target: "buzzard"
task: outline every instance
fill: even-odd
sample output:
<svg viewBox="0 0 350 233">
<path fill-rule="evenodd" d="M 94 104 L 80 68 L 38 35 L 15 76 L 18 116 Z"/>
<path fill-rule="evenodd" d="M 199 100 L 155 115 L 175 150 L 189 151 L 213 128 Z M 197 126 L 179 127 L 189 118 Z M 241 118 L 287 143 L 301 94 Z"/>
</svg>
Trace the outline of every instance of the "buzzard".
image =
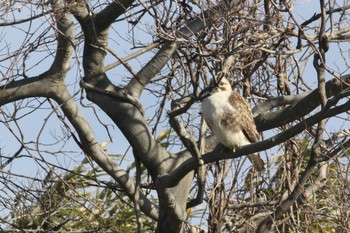
<svg viewBox="0 0 350 233">
<path fill-rule="evenodd" d="M 234 150 L 239 147 L 253 143 L 258 141 L 259 136 L 256 127 L 251 110 L 244 98 L 232 91 L 232 88 L 229 82 L 226 78 L 222 78 L 219 82 L 217 87 L 213 88 L 211 94 L 206 98 L 202 102 L 201 108 L 204 119 L 211 130 L 220 143 L 221 143 L 227 147 Z M 264 163 L 257 153 L 247 155 L 254 167 L 259 172 L 264 171 Z"/>
</svg>

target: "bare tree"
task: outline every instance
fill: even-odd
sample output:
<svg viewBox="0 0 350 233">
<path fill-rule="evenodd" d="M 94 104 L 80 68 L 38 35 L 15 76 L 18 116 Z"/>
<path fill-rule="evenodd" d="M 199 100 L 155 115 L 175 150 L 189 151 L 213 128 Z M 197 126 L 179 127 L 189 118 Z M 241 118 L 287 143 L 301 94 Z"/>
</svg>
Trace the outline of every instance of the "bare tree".
<svg viewBox="0 0 350 233">
<path fill-rule="evenodd" d="M 138 231 L 142 233 L 144 216 L 157 222 L 156 232 L 232 232 L 303 231 L 319 228 L 334 228 L 346 232 L 350 230 L 348 205 L 349 201 L 348 153 L 349 143 L 349 70 L 348 44 L 350 27 L 347 1 L 320 1 L 307 11 L 308 2 L 298 5 L 292 1 L 129 1 L 90 1 L 53 0 L 49 1 L 1 1 L 1 42 L 0 69 L 1 143 L 7 142 L 1 152 L 1 184 L 4 189 L 0 203 L 3 209 L 21 215 L 30 201 L 42 202 L 42 206 L 52 206 L 43 201 L 54 197 L 47 193 L 47 183 L 69 182 L 60 175 L 62 171 L 69 171 L 101 187 L 122 192 L 129 197 L 134 208 Z M 251 101 L 258 131 L 262 134 L 262 141 L 238 149 L 233 152 L 219 144 L 202 121 L 198 108 L 208 89 L 210 79 L 222 75 L 230 79 L 235 90 Z M 265 155 L 266 173 L 259 174 L 245 161 L 245 155 L 256 152 Z M 38 170 L 25 177 L 12 171 L 23 158 L 34 162 Z M 61 223 L 49 221 L 54 212 L 42 208 L 48 219 L 34 228 L 56 230 L 74 219 L 68 218 Z M 62 161 L 69 158 L 73 161 L 85 160 L 80 151 L 87 157 L 92 172 L 87 174 Z M 0 217 L 1 222 L 12 229 L 25 230 L 19 216 L 12 216 L 8 218 Z M 114 154 L 123 154 L 123 150 L 134 158 L 129 164 Z M 118 128 L 132 150 L 114 149 L 126 144 L 113 126 Z M 327 210 L 332 211 L 332 216 L 328 216 Z M 20 205 L 23 211 L 15 211 Z M 197 222 L 194 216 L 203 218 Z M 111 141 L 111 147 L 104 148 Z"/>
</svg>

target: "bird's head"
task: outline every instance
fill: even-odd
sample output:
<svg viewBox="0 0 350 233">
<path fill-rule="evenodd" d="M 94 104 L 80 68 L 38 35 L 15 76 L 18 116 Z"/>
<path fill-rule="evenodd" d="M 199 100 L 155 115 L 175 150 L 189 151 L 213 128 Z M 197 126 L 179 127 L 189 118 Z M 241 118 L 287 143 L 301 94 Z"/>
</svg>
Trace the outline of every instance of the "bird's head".
<svg viewBox="0 0 350 233">
<path fill-rule="evenodd" d="M 201 100 L 206 98 L 216 93 L 221 92 L 226 92 L 224 91 L 231 92 L 232 90 L 232 88 L 230 83 L 226 78 L 222 77 L 223 78 L 217 79 L 213 78 L 210 82 L 208 86 L 203 91 L 202 95 Z"/>
<path fill-rule="evenodd" d="M 213 79 L 210 81 L 210 85 L 214 86 L 212 93 L 220 92 L 223 91 L 227 91 L 231 92 L 232 90 L 231 84 L 229 82 L 225 77 L 221 77 L 223 78 L 217 80 Z"/>
</svg>

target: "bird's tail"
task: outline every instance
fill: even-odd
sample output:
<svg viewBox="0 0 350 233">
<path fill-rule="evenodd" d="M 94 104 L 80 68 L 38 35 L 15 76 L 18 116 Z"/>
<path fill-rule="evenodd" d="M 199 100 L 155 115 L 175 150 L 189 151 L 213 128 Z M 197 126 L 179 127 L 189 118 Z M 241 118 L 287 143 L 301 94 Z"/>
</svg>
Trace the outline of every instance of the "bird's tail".
<svg viewBox="0 0 350 233">
<path fill-rule="evenodd" d="M 252 154 L 248 155 L 249 160 L 250 160 L 254 167 L 256 171 L 260 172 L 264 172 L 265 170 L 264 164 L 263 160 L 260 157 L 258 153 L 254 153 L 256 154 Z"/>
</svg>

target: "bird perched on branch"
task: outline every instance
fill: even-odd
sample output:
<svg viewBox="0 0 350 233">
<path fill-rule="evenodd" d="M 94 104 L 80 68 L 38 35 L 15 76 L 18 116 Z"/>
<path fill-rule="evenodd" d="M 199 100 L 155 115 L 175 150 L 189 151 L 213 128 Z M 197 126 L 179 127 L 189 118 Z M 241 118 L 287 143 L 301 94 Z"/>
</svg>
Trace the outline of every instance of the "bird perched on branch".
<svg viewBox="0 0 350 233">
<path fill-rule="evenodd" d="M 239 147 L 253 143 L 258 141 L 259 136 L 256 127 L 251 110 L 244 98 L 238 94 L 232 91 L 232 88 L 229 82 L 226 78 L 221 78 L 218 82 L 217 87 L 214 87 L 209 96 L 202 101 L 201 109 L 204 119 L 218 141 L 227 147 L 234 150 Z M 259 172 L 264 171 L 264 163 L 257 153 L 247 155 L 254 167 Z"/>
</svg>

